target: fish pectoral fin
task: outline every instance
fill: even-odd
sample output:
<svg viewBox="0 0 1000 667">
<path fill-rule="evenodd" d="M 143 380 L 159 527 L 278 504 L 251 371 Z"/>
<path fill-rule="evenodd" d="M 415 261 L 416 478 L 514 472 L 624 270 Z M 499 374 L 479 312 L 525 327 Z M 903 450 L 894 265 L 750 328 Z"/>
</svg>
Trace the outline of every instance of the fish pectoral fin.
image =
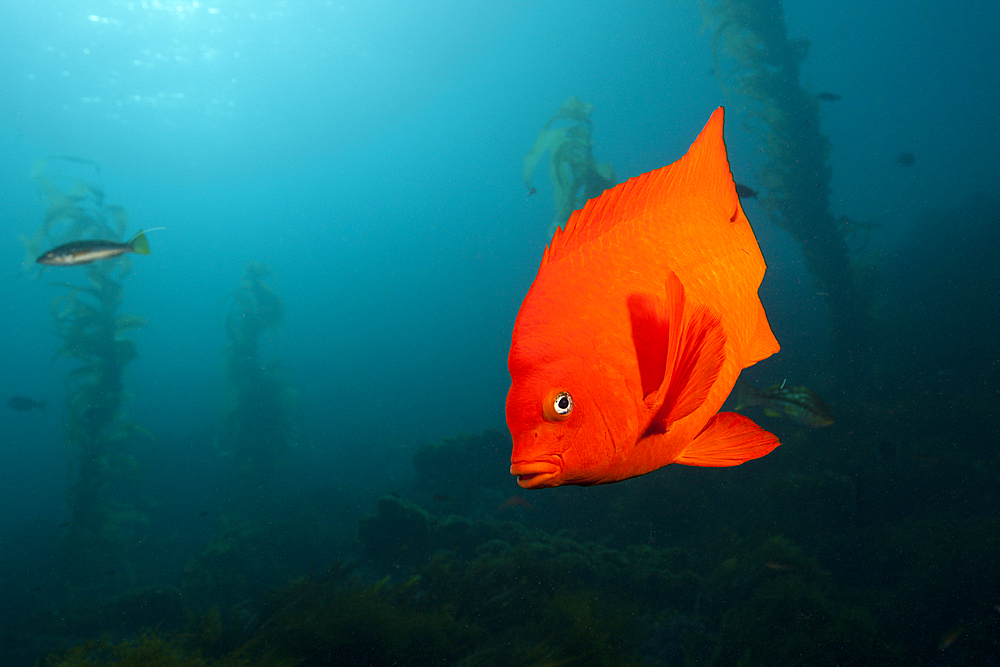
<svg viewBox="0 0 1000 667">
<path fill-rule="evenodd" d="M 643 395 L 644 400 L 661 389 L 665 377 L 668 346 L 664 343 L 670 338 L 670 320 L 664 300 L 648 294 L 637 294 L 628 297 L 628 306 L 632 330 L 632 338 L 638 364 Z"/>
<path fill-rule="evenodd" d="M 780 444 L 776 436 L 762 429 L 747 417 L 731 412 L 723 412 L 714 416 L 696 438 L 684 449 L 674 462 L 686 465 L 709 467 L 722 467 L 739 465 L 749 460 L 765 456 Z"/>
<path fill-rule="evenodd" d="M 671 423 L 690 414 L 704 402 L 725 361 L 725 336 L 719 316 L 706 305 L 687 305 L 684 288 L 675 273 L 671 272 L 667 280 L 665 298 L 649 295 L 631 295 L 628 300 L 634 345 L 639 368 L 644 400 L 648 406 L 658 408 L 650 426 L 651 432 L 665 432 Z"/>
</svg>

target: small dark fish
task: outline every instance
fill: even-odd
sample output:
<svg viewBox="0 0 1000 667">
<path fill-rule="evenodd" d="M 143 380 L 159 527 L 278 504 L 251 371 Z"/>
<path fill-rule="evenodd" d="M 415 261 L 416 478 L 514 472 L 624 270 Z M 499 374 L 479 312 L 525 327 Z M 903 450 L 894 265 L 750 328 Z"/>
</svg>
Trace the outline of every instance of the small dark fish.
<svg viewBox="0 0 1000 667">
<path fill-rule="evenodd" d="M 45 410 L 48 401 L 43 400 L 39 401 L 31 398 L 17 395 L 19 396 L 13 396 L 8 399 L 7 404 L 11 409 L 18 411 L 29 411 L 34 409 Z"/>
<path fill-rule="evenodd" d="M 50 160 L 61 160 L 74 163 L 87 165 L 93 167 L 96 172 L 100 172 L 100 168 L 99 164 L 91 160 L 68 155 L 54 155 L 47 158 Z"/>
<path fill-rule="evenodd" d="M 912 166 L 915 162 L 915 155 L 910 152 L 900 152 L 897 157 L 896 160 L 898 164 L 905 167 Z"/>
<path fill-rule="evenodd" d="M 128 252 L 140 254 L 149 254 L 150 250 L 145 234 L 141 230 L 126 243 L 102 240 L 88 240 L 72 242 L 61 245 L 41 255 L 36 261 L 41 264 L 55 266 L 72 266 L 85 264 L 98 260 L 119 256 Z"/>
<path fill-rule="evenodd" d="M 737 411 L 753 406 L 762 406 L 768 416 L 776 417 L 785 416 L 800 424 L 813 428 L 821 428 L 831 426 L 834 422 L 832 411 L 819 395 L 804 386 L 789 386 L 776 384 L 763 391 L 741 381 L 738 385 Z"/>
<path fill-rule="evenodd" d="M 206 510 L 204 511 L 200 511 L 197 515 L 199 518 L 207 516 L 209 513 L 210 512 Z"/>
<path fill-rule="evenodd" d="M 736 192 L 740 198 L 757 198 L 758 192 L 754 190 L 748 186 L 739 182 L 735 183 Z"/>
<path fill-rule="evenodd" d="M 536 188 L 531 186 L 526 186 L 528 187 L 528 191 L 527 196 L 530 196 L 529 197 L 533 195 L 537 192 Z"/>
<path fill-rule="evenodd" d="M 840 100 L 841 96 L 837 94 L 830 92 L 821 92 L 817 94 L 817 98 L 822 101 L 829 102 L 834 102 Z"/>
<path fill-rule="evenodd" d="M 945 651 L 959 639 L 964 633 L 966 629 L 962 626 L 958 626 L 943 636 L 939 642 L 937 647 L 939 651 Z"/>
</svg>

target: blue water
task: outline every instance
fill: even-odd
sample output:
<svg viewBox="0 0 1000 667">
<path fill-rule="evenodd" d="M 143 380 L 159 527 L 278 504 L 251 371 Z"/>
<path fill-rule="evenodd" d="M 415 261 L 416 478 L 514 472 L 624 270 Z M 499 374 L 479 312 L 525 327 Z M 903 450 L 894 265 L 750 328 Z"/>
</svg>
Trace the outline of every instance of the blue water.
<svg viewBox="0 0 1000 667">
<path fill-rule="evenodd" d="M 594 105 L 594 157 L 613 165 L 620 180 L 669 164 L 683 155 L 716 106 L 726 106 L 729 156 L 735 178 L 752 186 L 763 157 L 755 135 L 744 129 L 748 101 L 726 95 L 715 76 L 710 37 L 696 2 L 331 2 L 61 0 L 7 3 L 2 12 L 0 135 L 0 309 L 5 321 L 0 393 L 49 400 L 46 412 L 0 412 L 5 443 L 0 474 L 0 542 L 6 552 L 5 576 L 44 579 L 30 545 L 53 546 L 66 516 L 67 461 L 62 426 L 65 362 L 52 360 L 58 341 L 49 331 L 49 303 L 61 290 L 50 281 L 83 279 L 83 268 L 50 269 L 37 280 L 23 274 L 20 235 L 32 235 L 46 210 L 28 173 L 35 159 L 66 154 L 98 163 L 106 202 L 128 210 L 130 229 L 166 227 L 149 235 L 152 255 L 134 258 L 122 311 L 146 317 L 148 324 L 133 335 L 140 356 L 126 368 L 127 417 L 148 429 L 159 442 L 145 457 L 165 467 L 143 471 L 166 505 L 225 495 L 214 467 L 226 465 L 212 441 L 220 423 L 226 295 L 238 288 L 247 262 L 265 262 L 286 308 L 284 326 L 264 336 L 262 356 L 280 359 L 297 397 L 296 461 L 304 488 L 333 484 L 373 495 L 405 488 L 417 446 L 456 434 L 505 428 L 506 357 L 517 309 L 536 272 L 554 209 L 551 184 L 541 168 L 529 198 L 522 183 L 523 160 L 541 127 L 571 94 Z M 795 0 L 785 4 L 789 36 L 812 42 L 801 76 L 807 90 L 836 92 L 842 99 L 823 105 L 822 130 L 831 139 L 832 212 L 880 225 L 871 244 L 876 260 L 899 256 L 927 213 L 998 192 L 1000 57 L 994 34 L 1000 15 L 994 2 L 822 2 Z M 751 201 L 744 204 L 770 269 L 761 293 L 783 351 L 754 370 L 765 383 L 794 371 L 798 384 L 821 384 L 827 311 L 804 268 L 799 247 Z M 62 163 L 49 169 L 77 175 L 87 166 Z M 895 161 L 904 150 L 917 156 L 909 168 Z"/>
</svg>

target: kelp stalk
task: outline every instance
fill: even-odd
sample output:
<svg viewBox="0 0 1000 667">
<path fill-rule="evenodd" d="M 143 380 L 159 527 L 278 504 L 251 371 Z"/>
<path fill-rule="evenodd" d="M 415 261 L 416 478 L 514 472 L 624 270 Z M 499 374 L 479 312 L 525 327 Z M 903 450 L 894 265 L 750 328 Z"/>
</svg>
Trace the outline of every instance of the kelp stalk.
<svg viewBox="0 0 1000 667">
<path fill-rule="evenodd" d="M 67 291 L 52 300 L 52 329 L 62 341 L 56 357 L 66 357 L 77 363 L 67 374 L 65 432 L 72 470 L 68 497 L 71 515 L 63 548 L 66 585 L 80 604 L 93 604 L 93 594 L 114 594 L 135 582 L 126 547 L 134 541 L 134 532 L 147 521 L 125 494 L 122 484 L 136 474 L 136 464 L 126 448 L 134 435 L 147 432 L 126 419 L 122 408 L 126 395 L 123 385 L 124 368 L 136 357 L 135 343 L 126 336 L 145 323 L 141 317 L 117 313 L 123 299 L 122 278 L 130 271 L 130 261 L 124 257 L 87 264 L 85 284 L 58 282 L 53 284 Z M 29 261 L 43 247 L 84 239 L 121 240 L 129 222 L 123 208 L 104 204 L 104 193 L 98 186 L 77 180 L 64 192 L 46 173 L 47 161 L 38 161 L 31 174 L 47 206 L 44 220 L 32 239 L 23 239 L 28 255 L 26 266 L 39 275 L 46 269 Z"/>
<path fill-rule="evenodd" d="M 275 360 L 261 362 L 259 352 L 259 340 L 263 333 L 279 326 L 283 319 L 284 303 L 263 280 L 271 273 L 264 264 L 252 263 L 247 266 L 241 288 L 228 295 L 230 306 L 226 321 L 226 329 L 229 343 L 226 349 L 226 386 L 222 443 L 224 448 L 233 454 L 236 464 L 237 501 L 243 506 L 237 509 L 256 515 L 273 500 L 278 465 L 291 446 L 291 424 L 290 415 L 293 396 L 283 379 L 279 362 Z"/>
<path fill-rule="evenodd" d="M 871 326 L 866 299 L 852 275 L 849 249 L 837 219 L 830 211 L 829 140 L 820 131 L 820 110 L 818 98 L 800 85 L 800 66 L 808 54 L 808 41 L 788 39 L 781 0 L 724 0 L 702 3 L 707 20 L 714 22 L 713 48 L 717 73 L 731 92 L 748 98 L 755 106 L 748 121 L 761 135 L 766 161 L 758 175 L 763 192 L 760 203 L 773 222 L 790 233 L 799 244 L 809 271 L 813 274 L 831 312 L 837 368 L 850 375 L 841 379 L 855 383 L 870 367 L 867 361 L 871 338 Z M 720 54 L 724 54 L 732 66 L 722 67 Z"/>
</svg>

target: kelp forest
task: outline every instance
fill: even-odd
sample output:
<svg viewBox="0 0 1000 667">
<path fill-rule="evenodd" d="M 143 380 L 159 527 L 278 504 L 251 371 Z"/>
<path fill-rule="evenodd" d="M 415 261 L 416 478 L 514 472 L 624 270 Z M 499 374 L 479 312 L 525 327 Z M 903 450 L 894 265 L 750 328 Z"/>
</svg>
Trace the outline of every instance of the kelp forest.
<svg viewBox="0 0 1000 667">
<path fill-rule="evenodd" d="M 511 475 L 511 434 L 484 418 L 482 429 L 426 441 L 394 423 L 396 412 L 421 399 L 394 386 L 401 367 L 433 360 L 433 373 L 461 375 L 463 391 L 436 414 L 502 414 L 503 405 L 481 405 L 481 386 L 463 358 L 403 317 L 405 308 L 436 319 L 434 292 L 410 285 L 447 253 L 429 249 L 411 275 L 388 259 L 388 279 L 339 266 L 325 247 L 318 259 L 296 244 L 294 262 L 243 260 L 220 294 L 201 295 L 219 306 L 193 346 L 216 355 L 205 375 L 213 400 L 189 409 L 209 415 L 210 432 L 159 432 L 134 417 L 150 379 L 135 376 L 136 360 L 158 353 L 141 337 L 150 327 L 131 268 L 142 259 L 125 248 L 139 227 L 114 192 L 105 192 L 98 163 L 62 155 L 37 161 L 24 183 L 41 198 L 41 222 L 24 238 L 24 273 L 44 284 L 51 304 L 47 322 L 54 368 L 63 380 L 59 400 L 43 417 L 60 421 L 68 474 L 58 553 L 44 586 L 22 592 L 0 616 L 0 651 L 14 663 L 53 667 L 361 665 L 723 667 L 1000 665 L 1000 462 L 996 426 L 1000 363 L 992 333 L 1000 322 L 995 194 L 926 211 L 896 254 L 879 248 L 879 225 L 842 215 L 832 191 L 834 138 L 824 130 L 827 98 L 803 75 L 812 44 L 787 27 L 783 0 L 701 0 L 702 40 L 726 114 L 725 134 L 753 142 L 753 189 L 743 184 L 743 204 L 755 231 L 777 229 L 802 268 L 824 329 L 810 356 L 795 348 L 805 336 L 786 320 L 780 374 L 756 388 L 748 379 L 773 373 L 764 364 L 745 374 L 725 405 L 778 436 L 782 446 L 748 465 L 714 468 L 673 465 L 617 484 L 525 491 Z M 589 200 L 628 178 L 603 160 L 601 109 L 613 103 L 596 93 L 560 91 L 533 122 L 507 171 L 526 212 L 543 210 L 546 240 Z M 336 326 L 368 335 L 382 346 L 367 354 L 317 334 L 296 367 L 283 358 L 282 328 L 361 301 L 377 315 L 339 320 Z M 389 443 L 377 450 L 338 424 L 319 429 L 311 422 L 339 413 L 333 400 L 301 390 L 317 378 L 364 399 L 365 418 Z M 401 257 L 412 237 L 388 235 L 369 245 L 356 239 L 382 231 L 379 216 L 359 220 L 338 211 L 303 226 L 336 229 L 338 242 L 360 256 L 383 244 Z M 506 347 L 517 312 L 475 274 L 456 270 L 447 277 L 448 299 L 488 298 Z M 103 242 L 120 253 L 64 270 L 35 262 L 43 252 L 79 241 Z M 386 198 L 412 196 L 447 171 L 401 163 Z M 472 219 L 462 226 L 478 271 L 490 270 L 489 249 L 516 226 L 494 236 Z M 197 460 L 177 497 L 164 497 L 155 461 Z M 774 270 L 762 295 L 769 317 L 787 285 Z M 393 338 L 418 339 L 420 360 L 393 354 Z M 305 181 L 285 205 L 297 217 L 307 189 L 325 189 Z M 323 275 L 304 287 L 287 277 L 305 269 Z M 542 248 L 509 271 L 535 271 Z M 364 368 L 358 380 L 323 355 Z M 469 318 L 440 317 L 454 331 L 470 328 Z M 492 340 L 483 335 L 475 340 L 485 356 Z M 388 457 L 406 457 L 404 476 Z M 552 309 L 574 308 L 573 293 Z M 892 166 L 908 170 L 915 156 Z"/>
</svg>

